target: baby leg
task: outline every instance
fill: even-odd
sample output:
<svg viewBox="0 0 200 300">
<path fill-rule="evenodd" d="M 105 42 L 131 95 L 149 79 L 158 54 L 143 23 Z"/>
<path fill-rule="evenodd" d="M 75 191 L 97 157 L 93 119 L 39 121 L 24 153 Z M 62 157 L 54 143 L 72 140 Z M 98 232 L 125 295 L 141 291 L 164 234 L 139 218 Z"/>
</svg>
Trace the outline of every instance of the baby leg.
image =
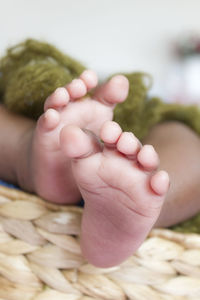
<svg viewBox="0 0 200 300">
<path fill-rule="evenodd" d="M 199 182 L 200 178 L 200 139 L 198 135 L 187 126 L 178 122 L 166 122 L 155 126 L 143 142 L 152 144 L 155 148 L 160 158 L 160 168 L 164 169 L 169 173 L 171 184 L 159 217 L 155 225 L 156 227 L 170 226 L 185 220 L 195 215 L 200 209 L 200 186 Z"/>
</svg>

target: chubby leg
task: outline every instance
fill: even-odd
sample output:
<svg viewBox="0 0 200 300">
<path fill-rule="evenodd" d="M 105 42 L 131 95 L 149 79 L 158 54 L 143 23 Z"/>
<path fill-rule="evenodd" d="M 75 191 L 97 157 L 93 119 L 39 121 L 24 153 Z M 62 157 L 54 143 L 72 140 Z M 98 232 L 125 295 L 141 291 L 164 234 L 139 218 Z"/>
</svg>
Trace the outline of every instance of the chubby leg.
<svg viewBox="0 0 200 300">
<path fill-rule="evenodd" d="M 17 179 L 18 177 L 18 168 L 20 164 L 22 169 L 23 170 L 27 169 L 28 165 L 26 158 L 27 157 L 26 153 L 29 152 L 30 143 L 25 141 L 29 141 L 36 124 L 35 122 L 29 119 L 10 112 L 1 104 L 0 107 L 0 178 L 9 182 L 15 183 L 19 183 Z M 29 183 L 27 189 L 31 189 L 31 178 L 29 178 Z M 23 171 L 20 176 L 24 177 L 22 176 Z"/>
<path fill-rule="evenodd" d="M 108 121 L 102 126 L 100 135 L 104 144 L 99 143 L 98 139 L 91 132 L 83 130 L 76 126 L 65 126 L 61 132 L 61 148 L 64 154 L 67 157 L 72 159 L 72 167 L 75 179 L 85 202 L 82 224 L 81 246 L 84 255 L 92 264 L 102 267 L 109 267 L 120 263 L 134 252 L 141 244 L 156 221 L 160 212 L 169 184 L 168 174 L 164 171 L 156 171 L 159 163 L 158 155 L 150 144 L 142 146 L 136 137 L 130 132 L 123 132 L 118 124 L 114 122 Z"/>
<path fill-rule="evenodd" d="M 169 226 L 185 220 L 195 215 L 200 209 L 200 139 L 197 134 L 184 124 L 177 122 L 166 122 L 155 126 L 144 141 L 146 143 L 152 144 L 160 157 L 160 167 L 158 168 L 164 169 L 168 172 L 171 184 L 159 217 L 155 225 L 157 227 Z"/>
</svg>

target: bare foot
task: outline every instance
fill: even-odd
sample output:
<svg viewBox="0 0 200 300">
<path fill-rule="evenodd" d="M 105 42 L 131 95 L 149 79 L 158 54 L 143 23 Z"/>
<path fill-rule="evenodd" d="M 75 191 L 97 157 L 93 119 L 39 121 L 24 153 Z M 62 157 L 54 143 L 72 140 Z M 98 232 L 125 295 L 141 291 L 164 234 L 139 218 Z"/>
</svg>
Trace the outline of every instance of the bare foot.
<svg viewBox="0 0 200 300">
<path fill-rule="evenodd" d="M 85 202 L 82 224 L 81 245 L 83 254 L 89 262 L 100 267 L 109 267 L 118 264 L 131 255 L 141 244 L 158 218 L 169 184 L 169 179 L 168 174 L 164 171 L 154 171 L 157 169 L 159 162 L 158 156 L 151 144 L 142 146 L 136 137 L 131 132 L 123 132 L 118 124 L 114 122 L 108 121 L 103 126 L 101 130 L 101 138 L 105 144 L 100 144 L 98 140 L 91 132 L 83 131 L 78 126 L 67 126 L 62 129 L 61 134 L 61 147 L 64 154 L 68 157 L 72 159 L 72 166 L 75 178 Z"/>
<path fill-rule="evenodd" d="M 70 161 L 64 156 L 60 150 L 59 134 L 61 129 L 66 125 L 74 124 L 82 128 L 89 129 L 98 134 L 103 123 L 107 120 L 111 120 L 113 116 L 113 109 L 116 104 L 125 100 L 128 93 L 128 81 L 123 75 L 118 75 L 114 77 L 95 91 L 93 99 L 86 97 L 83 99 L 79 99 L 85 96 L 88 91 L 97 85 L 97 76 L 92 70 L 87 70 L 82 73 L 79 79 L 75 79 L 65 87 L 58 88 L 54 93 L 47 98 L 44 107 L 44 113 L 38 121 L 35 129 L 31 138 L 31 144 L 28 153 L 28 172 L 21 171 L 26 174 L 21 186 L 26 188 L 26 183 L 28 180 L 29 189 L 34 191 L 47 200 L 58 203 L 75 203 L 80 200 L 80 193 L 77 187 L 72 174 Z"/>
</svg>

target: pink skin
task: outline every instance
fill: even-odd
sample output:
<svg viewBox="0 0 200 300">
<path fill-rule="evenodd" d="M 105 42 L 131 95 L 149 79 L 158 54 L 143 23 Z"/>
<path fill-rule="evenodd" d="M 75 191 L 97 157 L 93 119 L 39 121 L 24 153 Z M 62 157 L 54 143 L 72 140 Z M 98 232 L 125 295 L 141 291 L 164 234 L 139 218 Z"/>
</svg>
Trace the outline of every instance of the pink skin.
<svg viewBox="0 0 200 300">
<path fill-rule="evenodd" d="M 57 89 L 46 101 L 44 107 L 44 113 L 38 121 L 35 130 L 31 131 L 28 152 L 28 171 L 24 177 L 35 192 L 47 200 L 57 203 L 77 203 L 82 195 L 85 201 L 85 207 L 83 215 L 81 241 L 81 245 L 83 253 L 90 263 L 100 267 L 109 267 L 120 263 L 129 256 L 139 247 L 158 218 L 169 184 L 169 179 L 167 173 L 163 171 L 155 172 L 159 162 L 158 156 L 152 146 L 148 145 L 143 146 L 132 133 L 123 132 L 117 123 L 111 121 L 113 116 L 113 109 L 116 104 L 125 100 L 128 93 L 128 80 L 123 76 L 119 75 L 114 77 L 109 81 L 95 90 L 93 99 L 86 97 L 82 99 L 90 89 L 95 87 L 97 83 L 97 78 L 94 72 L 87 70 L 79 78 L 72 81 L 69 85 Z M 101 136 L 103 144 L 100 143 L 96 136 Z"/>
<path fill-rule="evenodd" d="M 81 245 L 83 254 L 89 262 L 99 267 L 110 267 L 120 263 L 132 254 L 142 243 L 159 216 L 169 185 L 169 179 L 168 174 L 164 171 L 156 171 L 159 164 L 158 156 L 153 147 L 149 145 L 142 146 L 136 137 L 131 133 L 127 132 L 123 132 L 118 124 L 111 121 L 106 121 L 101 129 L 100 136 L 104 144 L 101 144 L 93 133 L 86 130 L 81 130 L 77 125 L 64 126 L 60 135 L 60 143 L 64 156 L 72 160 L 72 167 L 75 179 L 85 202 L 85 205 L 82 222 Z"/>
<path fill-rule="evenodd" d="M 44 106 L 44 113 L 39 119 L 31 137 L 30 148 L 28 152 L 29 159 L 28 172 L 27 177 L 29 189 L 34 191 L 45 199 L 57 203 L 77 203 L 80 199 L 81 195 L 74 179 L 71 169 L 71 162 L 60 150 L 60 145 L 59 136 L 60 132 L 64 126 L 74 124 L 78 126 L 92 131 L 98 135 L 101 127 L 104 122 L 113 118 L 113 109 L 116 104 L 125 100 L 128 93 L 128 81 L 124 76 L 120 75 L 115 76 L 109 81 L 94 91 L 93 99 L 86 97 L 82 99 L 90 89 L 95 88 L 98 82 L 96 74 L 90 70 L 86 70 L 81 75 L 79 79 L 75 79 L 71 83 L 64 87 L 59 88 L 51 95 L 46 100 Z M 27 184 L 23 182 L 22 186 Z"/>
</svg>

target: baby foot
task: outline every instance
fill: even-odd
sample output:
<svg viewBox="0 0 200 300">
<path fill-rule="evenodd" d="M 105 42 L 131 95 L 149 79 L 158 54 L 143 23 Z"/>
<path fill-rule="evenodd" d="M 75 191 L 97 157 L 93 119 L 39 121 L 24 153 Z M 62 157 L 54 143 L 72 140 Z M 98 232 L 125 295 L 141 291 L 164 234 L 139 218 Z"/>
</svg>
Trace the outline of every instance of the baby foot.
<svg viewBox="0 0 200 300">
<path fill-rule="evenodd" d="M 113 109 L 116 103 L 124 101 L 127 96 L 128 90 L 128 81 L 124 76 L 120 75 L 114 77 L 95 91 L 93 99 L 87 97 L 80 99 L 81 97 L 85 96 L 88 91 L 97 86 L 97 76 L 92 70 L 86 70 L 81 75 L 79 79 L 75 79 L 65 87 L 58 88 L 53 94 L 48 97 L 44 105 L 44 113 L 38 121 L 33 135 L 29 152 L 29 172 L 27 177 L 32 179 L 32 189 L 39 195 L 47 200 L 58 203 L 75 203 L 80 200 L 80 194 L 71 171 L 71 165 L 69 160 L 63 154 L 60 150 L 59 134 L 64 125 L 74 124 L 82 128 L 89 129 L 98 134 L 103 123 L 107 120 L 111 120 L 113 116 Z"/>
<path fill-rule="evenodd" d="M 108 121 L 102 126 L 100 135 L 104 145 L 99 143 L 97 139 L 91 132 L 83 131 L 78 126 L 67 126 L 62 129 L 60 138 L 62 151 L 68 157 L 72 159 L 72 166 L 75 178 L 85 202 L 82 224 L 81 245 L 83 254 L 89 262 L 99 267 L 109 267 L 118 264 L 131 255 L 141 244 L 158 218 L 169 184 L 169 179 L 168 174 L 164 171 L 155 171 L 158 167 L 159 161 L 158 156 L 151 144 L 142 146 L 136 137 L 131 132 L 123 132 L 118 124 L 114 122 Z"/>
</svg>

